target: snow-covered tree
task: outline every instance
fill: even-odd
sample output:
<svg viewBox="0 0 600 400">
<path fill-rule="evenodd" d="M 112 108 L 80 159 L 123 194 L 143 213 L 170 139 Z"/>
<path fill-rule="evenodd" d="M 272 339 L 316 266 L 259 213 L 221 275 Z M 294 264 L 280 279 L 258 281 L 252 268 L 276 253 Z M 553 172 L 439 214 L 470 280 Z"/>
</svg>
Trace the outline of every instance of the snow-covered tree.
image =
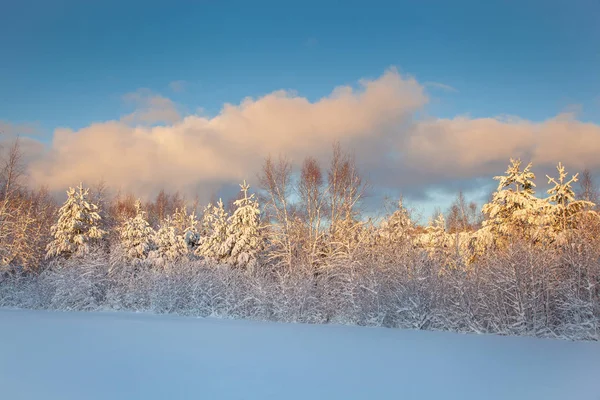
<svg viewBox="0 0 600 400">
<path fill-rule="evenodd" d="M 430 222 L 428 229 L 432 240 L 435 247 L 447 247 L 449 243 L 449 238 L 446 232 L 446 221 L 443 213 L 439 213 L 435 219 Z"/>
<path fill-rule="evenodd" d="M 184 207 L 176 210 L 173 217 L 173 223 L 177 235 L 181 235 L 186 243 L 189 252 L 193 253 L 199 245 L 200 237 L 200 233 L 198 229 L 198 221 L 195 213 L 193 212 L 187 215 L 187 209 Z"/>
<path fill-rule="evenodd" d="M 443 256 L 448 255 L 448 251 L 451 244 L 451 237 L 446 232 L 446 221 L 444 215 L 440 211 L 436 217 L 430 220 L 428 225 L 426 228 L 426 232 L 415 236 L 414 240 L 414 244 L 419 247 L 423 248 L 432 256 Z"/>
<path fill-rule="evenodd" d="M 409 212 L 404 205 L 401 198 L 398 202 L 397 209 L 386 218 L 376 224 L 371 220 L 364 224 L 364 229 L 362 229 L 362 241 L 363 245 L 367 250 L 367 254 L 371 254 L 374 258 L 379 260 L 378 263 L 386 264 L 392 262 L 396 262 L 401 257 L 406 256 L 413 247 L 412 238 L 415 228 L 414 224 L 411 220 Z"/>
<path fill-rule="evenodd" d="M 534 192 L 535 185 L 534 180 L 535 176 L 531 169 L 531 162 L 521 171 L 521 160 L 510 159 L 511 164 L 508 168 L 505 176 L 497 176 L 493 179 L 499 180 L 499 184 L 491 202 L 484 205 L 482 209 L 483 213 L 487 215 L 488 219 L 484 221 L 483 226 L 489 230 L 496 237 L 497 241 L 503 241 L 505 237 L 516 235 L 534 240 L 540 238 L 547 221 L 547 209 L 548 203 L 535 197 Z"/>
<path fill-rule="evenodd" d="M 135 217 L 127 219 L 120 228 L 120 233 L 121 245 L 127 257 L 131 260 L 141 260 L 146 259 L 152 248 L 152 239 L 154 235 L 154 231 L 145 218 L 145 213 L 142 209 L 140 200 L 137 200 L 135 204 L 136 213 Z"/>
<path fill-rule="evenodd" d="M 170 218 L 166 218 L 162 223 L 160 228 L 155 233 L 153 239 L 155 250 L 151 251 L 149 257 L 156 265 L 166 266 L 170 263 L 178 261 L 187 254 L 188 249 L 183 237 L 177 234 Z"/>
<path fill-rule="evenodd" d="M 387 244 L 392 244 L 406 241 L 414 228 L 414 226 L 410 218 L 409 211 L 404 207 L 402 199 L 398 203 L 398 208 L 389 218 L 381 223 L 379 230 L 379 236 L 382 241 Z"/>
<path fill-rule="evenodd" d="M 49 258 L 55 256 L 68 256 L 85 253 L 89 250 L 89 244 L 95 240 L 101 239 L 107 233 L 99 228 L 100 217 L 97 206 L 88 200 L 89 191 L 80 184 L 78 188 L 69 188 L 67 191 L 67 199 L 64 204 L 59 210 L 59 218 L 56 224 L 51 227 L 51 233 L 54 239 L 47 245 L 47 249 L 46 257 Z"/>
<path fill-rule="evenodd" d="M 200 243 L 196 250 L 196 255 L 211 259 L 218 261 L 222 261 L 227 255 L 227 250 L 224 245 L 227 238 L 227 221 L 228 217 L 220 198 L 216 206 L 209 204 L 204 210 L 201 226 L 201 232 Z"/>
<path fill-rule="evenodd" d="M 582 200 L 576 200 L 575 192 L 572 187 L 573 183 L 577 182 L 578 174 L 573 175 L 570 180 L 566 180 L 568 174 L 565 170 L 564 166 L 559 162 L 557 169 L 559 175 L 557 180 L 547 175 L 549 184 L 555 185 L 548 190 L 549 197 L 546 200 L 552 204 L 551 212 L 553 215 L 553 229 L 556 231 L 565 231 L 573 227 L 575 221 L 575 217 L 585 209 L 590 209 L 596 205 L 590 201 Z"/>
<path fill-rule="evenodd" d="M 238 266 L 249 266 L 255 262 L 257 253 L 262 245 L 259 220 L 260 210 L 259 205 L 255 198 L 254 194 L 248 195 L 249 186 L 245 181 L 240 186 L 243 197 L 234 202 L 235 210 L 233 214 L 229 217 L 227 226 L 225 247 L 227 252 L 227 260 L 230 264 Z"/>
</svg>

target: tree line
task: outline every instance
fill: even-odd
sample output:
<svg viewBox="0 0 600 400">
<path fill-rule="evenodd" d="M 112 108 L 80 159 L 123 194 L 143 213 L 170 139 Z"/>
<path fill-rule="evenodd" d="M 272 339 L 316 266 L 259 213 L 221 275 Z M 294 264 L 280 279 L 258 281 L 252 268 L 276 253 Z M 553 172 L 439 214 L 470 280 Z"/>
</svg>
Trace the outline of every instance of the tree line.
<svg viewBox="0 0 600 400">
<path fill-rule="evenodd" d="M 18 141 L 13 144 L 3 162 L 0 198 L 0 250 L 4 272 L 0 287 L 0 304 L 48 308 L 91 309 L 101 308 L 138 309 L 205 315 L 216 315 L 311 322 L 337 322 L 418 328 L 598 339 L 600 316 L 600 219 L 597 213 L 598 192 L 590 171 L 570 176 L 560 162 L 555 175 L 546 177 L 550 186 L 546 196 L 538 196 L 532 166 L 512 159 L 490 200 L 481 207 L 467 201 L 461 192 L 446 212 L 436 212 L 427 225 L 418 225 L 400 198 L 395 209 L 378 222 L 361 216 L 361 206 L 369 187 L 361 175 L 353 156 L 334 143 L 329 163 L 324 169 L 314 157 L 307 157 L 297 172 L 286 157 L 266 158 L 259 176 L 257 189 L 253 194 L 246 182 L 241 184 L 239 196 L 226 205 L 219 199 L 200 209 L 200 203 L 161 191 L 154 200 L 144 203 L 132 195 L 111 194 L 106 184 L 68 189 L 65 204 L 57 205 L 46 189 L 31 190 L 23 184 L 24 170 Z M 168 303 L 166 311 L 156 305 Z"/>
</svg>

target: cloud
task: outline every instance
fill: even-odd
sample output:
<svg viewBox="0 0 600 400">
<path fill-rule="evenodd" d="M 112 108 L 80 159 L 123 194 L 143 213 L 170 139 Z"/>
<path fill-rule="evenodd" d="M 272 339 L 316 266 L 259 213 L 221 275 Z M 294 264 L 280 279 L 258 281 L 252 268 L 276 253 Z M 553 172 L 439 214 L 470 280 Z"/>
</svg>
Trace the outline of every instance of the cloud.
<svg viewBox="0 0 600 400">
<path fill-rule="evenodd" d="M 153 93 L 147 89 L 139 89 L 138 91 L 126 94 L 122 97 L 126 102 L 134 105 L 136 109 L 133 113 L 123 116 L 120 121 L 129 124 L 143 124 L 166 123 L 174 123 L 180 120 L 181 116 L 174 102 L 167 98 Z"/>
<path fill-rule="evenodd" d="M 38 160 L 46 155 L 44 146 L 37 138 L 39 131 L 38 127 L 34 124 L 16 124 L 0 120 L 0 160 L 4 160 L 7 154 L 17 138 L 18 138 L 20 148 L 23 154 L 22 162 L 29 164 Z"/>
<path fill-rule="evenodd" d="M 504 120 L 493 118 L 470 119 L 462 117 L 419 122 L 405 143 L 408 163 L 413 164 L 426 159 L 429 176 L 436 176 L 440 179 L 454 177 L 471 177 L 476 174 L 483 175 L 502 172 L 509 157 L 518 157 L 528 160 L 541 167 L 555 164 L 560 160 L 571 169 L 595 168 L 600 167 L 600 161 L 597 156 L 600 149 L 600 126 L 578 121 L 573 113 L 563 113 L 545 121 L 536 123 L 520 119 Z"/>
<path fill-rule="evenodd" d="M 34 136 L 39 134 L 39 130 L 35 124 L 19 124 L 11 123 L 7 121 L 0 120 L 0 141 L 10 140 L 18 136 Z"/>
<path fill-rule="evenodd" d="M 346 148 L 354 151 L 360 167 L 371 183 L 374 194 L 402 192 L 417 198 L 432 186 L 456 189 L 504 171 L 510 157 L 521 157 L 545 167 L 562 160 L 569 170 L 575 172 L 584 167 L 600 167 L 600 126 L 579 121 L 573 113 L 560 114 L 546 121 L 534 122 L 512 117 L 484 118 L 474 119 L 462 116 L 449 119 L 422 119 L 418 116 L 428 102 L 425 86 L 391 68 L 378 78 L 360 81 L 356 87 L 342 86 L 334 89 L 329 95 L 314 102 L 288 91 L 277 91 L 258 98 L 249 97 L 237 104 L 225 104 L 217 116 L 189 115 L 181 118 L 173 101 L 145 90 L 127 95 L 127 99 L 138 106 L 136 111 L 121 119 L 92 124 L 80 130 L 56 129 L 50 146 L 29 165 L 30 174 L 35 183 L 47 185 L 50 189 L 61 190 L 80 181 L 92 183 L 103 178 L 113 186 L 131 190 L 141 195 L 152 195 L 162 188 L 191 194 L 198 193 L 204 201 L 225 184 L 247 179 L 253 184 L 265 156 L 285 154 L 298 166 L 308 154 L 325 162 L 330 154 L 332 141 L 339 140 Z M 149 121 L 162 121 L 163 125 L 148 125 Z"/>
<path fill-rule="evenodd" d="M 144 91 L 127 95 L 127 99 L 140 105 L 141 109 L 119 120 L 93 124 L 77 131 L 57 128 L 47 154 L 29 167 L 36 182 L 58 189 L 82 180 L 89 182 L 103 178 L 114 185 L 131 189 L 142 194 L 154 192 L 163 187 L 171 190 L 196 191 L 209 187 L 211 191 L 221 183 L 254 178 L 264 157 L 270 154 L 287 154 L 299 163 L 305 155 L 313 154 L 322 157 L 329 153 L 332 141 L 337 140 L 350 144 L 371 142 L 375 133 L 387 131 L 412 118 L 413 113 L 428 101 L 420 85 L 412 78 L 402 76 L 392 68 L 376 80 L 360 80 L 358 89 L 347 86 L 338 87 L 328 96 L 313 103 L 290 92 L 278 91 L 256 99 L 246 98 L 239 105 L 225 104 L 217 117 L 209 118 L 191 115 L 179 120 L 169 100 Z M 155 121 L 166 112 L 175 122 L 163 126 L 131 125 L 131 123 Z"/>
<path fill-rule="evenodd" d="M 178 93 L 184 92 L 187 86 L 187 82 L 184 80 L 177 80 L 169 83 L 169 87 L 173 92 Z"/>
<path fill-rule="evenodd" d="M 455 88 L 449 85 L 437 82 L 428 81 L 430 82 L 424 82 L 424 86 L 442 90 L 448 92 L 453 92 L 455 93 L 459 91 Z"/>
</svg>

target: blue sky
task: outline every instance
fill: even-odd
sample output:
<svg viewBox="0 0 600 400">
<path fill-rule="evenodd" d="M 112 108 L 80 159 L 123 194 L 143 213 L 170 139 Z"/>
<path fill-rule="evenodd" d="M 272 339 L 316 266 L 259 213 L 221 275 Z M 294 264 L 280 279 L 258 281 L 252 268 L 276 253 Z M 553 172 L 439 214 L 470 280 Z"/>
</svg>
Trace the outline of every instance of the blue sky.
<svg viewBox="0 0 600 400">
<path fill-rule="evenodd" d="M 329 94 L 337 85 L 356 85 L 360 79 L 377 79 L 391 66 L 415 78 L 427 91 L 430 100 L 417 113 L 444 119 L 464 115 L 472 119 L 510 115 L 534 122 L 544 121 L 566 110 L 577 110 L 577 121 L 600 124 L 600 2 L 591 0 L 561 1 L 335 1 L 147 1 L 0 0 L 0 122 L 36 125 L 42 142 L 49 143 L 56 128 L 67 127 L 77 130 L 102 121 L 117 120 L 135 107 L 123 97 L 142 88 L 172 100 L 184 116 L 202 110 L 203 115 L 216 116 L 225 103 L 239 104 L 247 95 L 256 98 L 281 89 L 291 90 L 313 102 Z M 173 91 L 173 81 L 181 84 Z"/>
<path fill-rule="evenodd" d="M 215 114 L 224 102 L 238 103 L 244 96 L 255 96 L 285 87 L 313 100 L 329 93 L 334 86 L 355 82 L 359 78 L 377 76 L 391 64 L 425 82 L 439 82 L 456 88 L 459 92 L 438 91 L 428 111 L 440 117 L 466 113 L 476 117 L 509 114 L 535 120 L 547 118 L 574 104 L 583 107 L 579 118 L 600 122 L 600 23 L 600 3 L 596 1 L 432 1 L 412 2 L 392 1 L 346 2 L 216 1 L 5 1 L 0 8 L 0 45 L 3 61 L 0 65 L 0 118 L 16 122 L 39 122 L 45 133 L 58 126 L 82 127 L 91 121 L 115 118 L 125 111 L 121 96 L 142 87 L 167 94 L 191 110 L 201 107 Z M 182 79 L 189 83 L 185 93 L 169 93 L 168 83 Z"/>
</svg>

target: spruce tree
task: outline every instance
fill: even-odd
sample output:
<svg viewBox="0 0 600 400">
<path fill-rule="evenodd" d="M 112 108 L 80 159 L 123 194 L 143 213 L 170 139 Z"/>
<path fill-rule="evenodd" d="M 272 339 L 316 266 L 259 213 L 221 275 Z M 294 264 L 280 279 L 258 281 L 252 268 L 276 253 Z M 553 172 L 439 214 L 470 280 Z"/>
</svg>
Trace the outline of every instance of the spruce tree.
<svg viewBox="0 0 600 400">
<path fill-rule="evenodd" d="M 409 235 L 414 228 L 408 211 L 404 206 L 401 198 L 398 203 L 398 208 L 389 218 L 381 223 L 379 230 L 379 238 L 386 244 L 395 244 L 406 241 Z"/>
<path fill-rule="evenodd" d="M 516 235 L 530 239 L 536 238 L 547 223 L 545 219 L 547 215 L 547 203 L 535 197 L 534 192 L 535 185 L 534 181 L 535 175 L 531 170 L 532 164 L 530 163 L 521 171 L 521 160 L 510 159 L 511 164 L 508 168 L 505 176 L 497 176 L 493 179 L 499 180 L 499 184 L 491 202 L 486 204 L 482 208 L 483 213 L 489 217 L 483 224 L 484 228 L 501 241 L 510 236 Z"/>
<path fill-rule="evenodd" d="M 448 258 L 451 244 L 451 236 L 446 233 L 446 221 L 444 215 L 440 212 L 434 219 L 430 220 L 427 229 L 427 242 L 425 245 L 430 255 L 439 257 Z"/>
<path fill-rule="evenodd" d="M 187 254 L 188 250 L 185 242 L 182 236 L 176 234 L 176 231 L 170 218 L 166 218 L 154 235 L 153 240 L 155 246 L 155 250 L 151 252 L 150 257 L 155 264 L 163 266 L 167 266 L 171 263 L 178 261 Z"/>
<path fill-rule="evenodd" d="M 217 206 L 210 204 L 205 208 L 201 225 L 201 232 L 199 245 L 196 250 L 196 255 L 219 262 L 224 260 L 227 255 L 227 249 L 224 244 L 227 238 L 227 214 L 224 208 L 222 200 L 219 199 Z"/>
<path fill-rule="evenodd" d="M 120 229 L 120 233 L 121 245 L 127 258 L 133 261 L 138 261 L 146 259 L 152 248 L 152 239 L 155 231 L 150 226 L 145 217 L 145 213 L 142 209 L 140 200 L 137 200 L 135 204 L 136 215 L 132 218 L 126 219 Z"/>
<path fill-rule="evenodd" d="M 572 186 L 578 179 L 578 174 L 573 175 L 570 180 L 566 180 L 567 174 L 563 165 L 559 162 L 557 169 L 559 176 L 555 179 L 547 175 L 548 183 L 555 185 L 546 192 L 550 195 L 546 200 L 552 205 L 551 211 L 553 219 L 552 227 L 556 231 L 565 231 L 573 227 L 575 221 L 575 217 L 581 212 L 586 209 L 590 209 L 596 205 L 590 201 L 582 200 L 576 200 L 576 196 Z"/>
<path fill-rule="evenodd" d="M 67 199 L 58 212 L 59 216 L 57 223 L 51 227 L 51 233 L 54 239 L 47 245 L 46 258 L 57 256 L 63 256 L 68 257 L 72 255 L 84 254 L 88 252 L 90 243 L 103 237 L 106 232 L 99 228 L 101 218 L 98 212 L 98 207 L 88 200 L 89 189 L 84 189 L 81 183 L 78 188 L 69 188 L 67 191 Z"/>
<path fill-rule="evenodd" d="M 248 195 L 249 186 L 245 181 L 240 185 L 243 196 L 234 202 L 235 210 L 233 214 L 229 217 L 226 231 L 227 239 L 225 245 L 228 263 L 238 266 L 251 266 L 256 260 L 257 254 L 260 248 L 261 244 L 260 223 L 259 219 L 260 211 L 259 205 L 253 194 Z"/>
<path fill-rule="evenodd" d="M 176 234 L 182 236 L 190 253 L 194 253 L 199 244 L 200 238 L 200 233 L 198 229 L 198 221 L 195 213 L 193 212 L 188 215 L 185 207 L 181 209 L 176 209 L 173 218 L 173 223 L 175 228 Z"/>
</svg>

